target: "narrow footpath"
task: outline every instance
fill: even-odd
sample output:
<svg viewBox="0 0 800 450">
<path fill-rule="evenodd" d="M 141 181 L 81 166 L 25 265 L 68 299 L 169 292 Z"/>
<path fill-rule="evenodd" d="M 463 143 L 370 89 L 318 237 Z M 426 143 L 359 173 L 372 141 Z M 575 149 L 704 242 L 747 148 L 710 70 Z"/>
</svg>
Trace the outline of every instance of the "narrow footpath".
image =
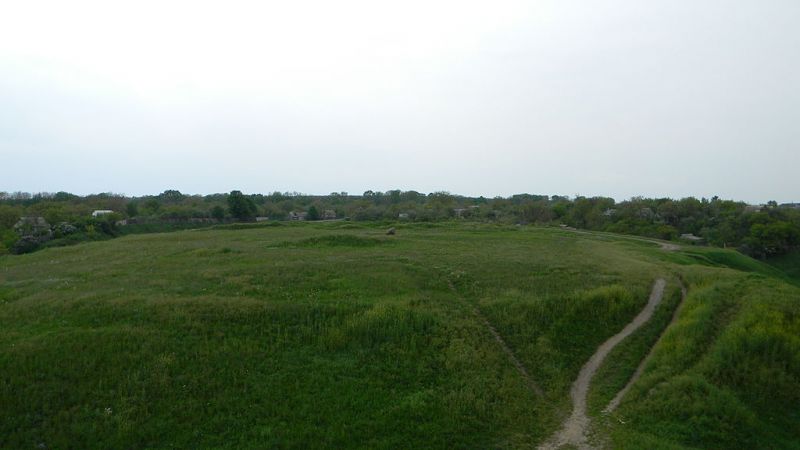
<svg viewBox="0 0 800 450">
<path fill-rule="evenodd" d="M 610 338 L 602 344 L 583 367 L 571 388 L 571 396 L 573 407 L 572 413 L 564 422 L 561 429 L 543 444 L 537 447 L 541 450 L 557 449 L 565 445 L 571 445 L 580 449 L 593 449 L 588 443 L 588 433 L 590 420 L 586 413 L 586 402 L 589 386 L 595 373 L 611 350 L 624 339 L 650 320 L 656 308 L 662 299 L 666 283 L 664 279 L 658 279 L 654 284 L 648 302 L 641 312 L 627 325 L 618 333 Z"/>
<path fill-rule="evenodd" d="M 525 367 L 508 345 L 496 329 L 475 305 L 469 304 L 458 292 L 452 282 L 448 280 L 449 289 L 465 304 L 470 308 L 473 315 L 480 321 L 493 337 L 496 342 L 507 356 L 525 382 L 526 386 L 539 398 L 543 398 L 544 394 L 541 388 L 535 383 Z"/>
<path fill-rule="evenodd" d="M 670 322 L 662 331 L 659 337 L 650 349 L 648 353 L 637 368 L 633 375 L 624 388 L 620 390 L 604 409 L 602 412 L 606 414 L 613 412 L 616 408 L 635 382 L 639 379 L 643 372 L 653 353 L 653 351 L 661 341 L 669 328 L 676 322 L 685 300 L 687 293 L 685 286 L 681 286 L 681 299 L 679 304 L 674 311 L 673 316 Z"/>
</svg>

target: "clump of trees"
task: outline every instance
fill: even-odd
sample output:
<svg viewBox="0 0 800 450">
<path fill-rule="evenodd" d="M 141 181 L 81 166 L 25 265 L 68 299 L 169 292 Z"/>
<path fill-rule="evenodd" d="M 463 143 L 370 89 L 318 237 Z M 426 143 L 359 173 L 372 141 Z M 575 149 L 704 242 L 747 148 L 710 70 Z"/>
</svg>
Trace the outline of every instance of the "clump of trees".
<svg viewBox="0 0 800 450">
<path fill-rule="evenodd" d="M 460 220 L 524 224 L 565 225 L 585 229 L 622 233 L 674 240 L 685 234 L 701 237 L 710 245 L 738 248 L 749 255 L 762 258 L 783 254 L 800 248 L 800 209 L 772 202 L 757 208 L 738 201 L 687 197 L 682 199 L 636 197 L 619 203 L 609 197 L 596 197 L 520 194 L 507 197 L 466 197 L 443 192 L 422 193 L 415 191 L 390 190 L 385 192 L 369 190 L 358 196 L 339 191 L 326 195 L 308 195 L 297 193 L 244 194 L 240 191 L 202 196 L 184 194 L 176 190 L 167 190 L 155 196 L 130 197 L 109 193 L 79 196 L 64 192 L 52 193 L 0 193 L 0 253 L 14 251 L 14 245 L 23 237 L 12 229 L 21 216 L 43 217 L 51 224 L 68 223 L 78 230 L 69 240 L 78 240 L 80 236 L 111 237 L 121 233 L 155 231 L 202 226 L 227 221 L 251 221 L 259 215 L 274 220 L 286 220 L 290 212 L 305 212 L 308 220 L 320 219 L 323 211 L 334 210 L 337 217 L 360 221 L 393 221 L 397 220 L 424 221 Z M 91 222 L 91 211 L 98 209 L 114 210 L 118 215 Z M 65 236 L 52 238 L 50 246 L 65 241 Z M 120 227 L 117 222 L 124 219 L 128 225 Z"/>
<path fill-rule="evenodd" d="M 258 210 L 254 202 L 251 198 L 246 196 L 240 191 L 234 189 L 227 197 L 228 208 L 231 216 L 242 221 L 250 220 L 256 216 Z M 218 210 L 217 212 L 217 218 L 219 215 Z M 212 216 L 214 215 L 212 210 Z"/>
</svg>

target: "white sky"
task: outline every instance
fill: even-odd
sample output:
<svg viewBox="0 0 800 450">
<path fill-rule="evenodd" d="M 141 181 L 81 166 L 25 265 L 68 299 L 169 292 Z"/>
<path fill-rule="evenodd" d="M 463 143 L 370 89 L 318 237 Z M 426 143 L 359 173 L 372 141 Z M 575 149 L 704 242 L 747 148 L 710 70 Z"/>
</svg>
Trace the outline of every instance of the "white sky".
<svg viewBox="0 0 800 450">
<path fill-rule="evenodd" d="M 320 194 L 397 188 L 491 196 L 518 193 L 608 195 L 620 200 L 632 196 L 718 196 L 753 202 L 800 200 L 800 0 L 544 1 L 224 1 L 0 1 L 0 191 L 67 191 L 80 194 L 108 191 L 137 195 L 178 189 L 185 193 L 297 191 Z"/>
</svg>

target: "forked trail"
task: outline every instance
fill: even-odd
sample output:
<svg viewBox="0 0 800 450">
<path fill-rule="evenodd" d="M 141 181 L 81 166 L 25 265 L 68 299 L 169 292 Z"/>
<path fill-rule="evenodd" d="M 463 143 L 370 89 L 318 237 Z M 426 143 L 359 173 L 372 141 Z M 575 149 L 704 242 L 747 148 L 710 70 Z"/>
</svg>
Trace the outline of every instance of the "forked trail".
<svg viewBox="0 0 800 450">
<path fill-rule="evenodd" d="M 565 445 L 572 445 L 580 449 L 588 449 L 592 448 L 587 441 L 587 436 L 590 420 L 586 413 L 586 402 L 589 385 L 595 373 L 609 352 L 625 338 L 631 334 L 649 320 L 662 298 L 666 283 L 664 279 L 657 279 L 653 287 L 648 302 L 641 312 L 627 325 L 618 333 L 610 338 L 602 344 L 582 368 L 571 389 L 571 396 L 573 407 L 571 415 L 565 420 L 560 431 L 556 433 L 547 441 L 538 448 L 542 450 L 556 449 Z"/>
<path fill-rule="evenodd" d="M 653 355 L 653 351 L 661 341 L 669 328 L 677 321 L 680 312 L 683 306 L 687 293 L 685 286 L 681 286 L 681 301 L 674 311 L 673 316 L 669 324 L 662 330 L 661 334 L 648 353 L 637 368 L 633 375 L 623 389 L 620 390 L 604 409 L 602 412 L 606 414 L 613 412 L 620 403 L 622 399 L 627 393 L 635 382 L 640 378 L 647 364 Z"/>
</svg>

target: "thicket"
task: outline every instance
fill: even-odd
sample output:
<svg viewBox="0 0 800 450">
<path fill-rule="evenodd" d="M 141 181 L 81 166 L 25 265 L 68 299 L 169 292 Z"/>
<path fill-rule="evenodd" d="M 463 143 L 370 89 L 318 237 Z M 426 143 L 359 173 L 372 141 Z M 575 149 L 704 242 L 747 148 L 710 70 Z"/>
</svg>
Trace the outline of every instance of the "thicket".
<svg viewBox="0 0 800 450">
<path fill-rule="evenodd" d="M 67 223 L 77 226 L 84 237 L 89 238 L 94 231 L 108 237 L 130 232 L 116 225 L 119 220 L 127 219 L 127 225 L 136 224 L 131 230 L 164 231 L 231 221 L 249 221 L 258 216 L 274 220 L 288 220 L 290 212 L 306 212 L 308 221 L 323 218 L 322 212 L 334 212 L 336 217 L 359 221 L 401 221 L 430 222 L 448 220 L 465 220 L 528 224 L 566 225 L 577 228 L 637 235 L 675 241 L 688 234 L 701 238 L 710 245 L 736 248 L 751 256 L 762 258 L 788 254 L 800 247 L 800 206 L 771 203 L 755 207 L 739 201 L 688 197 L 681 199 L 635 197 L 621 202 L 605 197 L 573 197 L 523 194 L 493 198 L 460 196 L 445 192 L 421 193 L 414 191 L 391 190 L 386 192 L 367 191 L 360 195 L 337 192 L 321 196 L 296 193 L 246 194 L 234 190 L 229 194 L 187 195 L 175 190 L 168 190 L 154 196 L 131 197 L 110 193 L 80 196 L 64 192 L 52 193 L 0 193 L 0 253 L 20 249 L 15 247 L 22 236 L 12 228 L 21 216 L 43 217 L 51 225 Z M 115 214 L 96 223 L 86 221 L 96 209 L 114 210 Z"/>
</svg>

